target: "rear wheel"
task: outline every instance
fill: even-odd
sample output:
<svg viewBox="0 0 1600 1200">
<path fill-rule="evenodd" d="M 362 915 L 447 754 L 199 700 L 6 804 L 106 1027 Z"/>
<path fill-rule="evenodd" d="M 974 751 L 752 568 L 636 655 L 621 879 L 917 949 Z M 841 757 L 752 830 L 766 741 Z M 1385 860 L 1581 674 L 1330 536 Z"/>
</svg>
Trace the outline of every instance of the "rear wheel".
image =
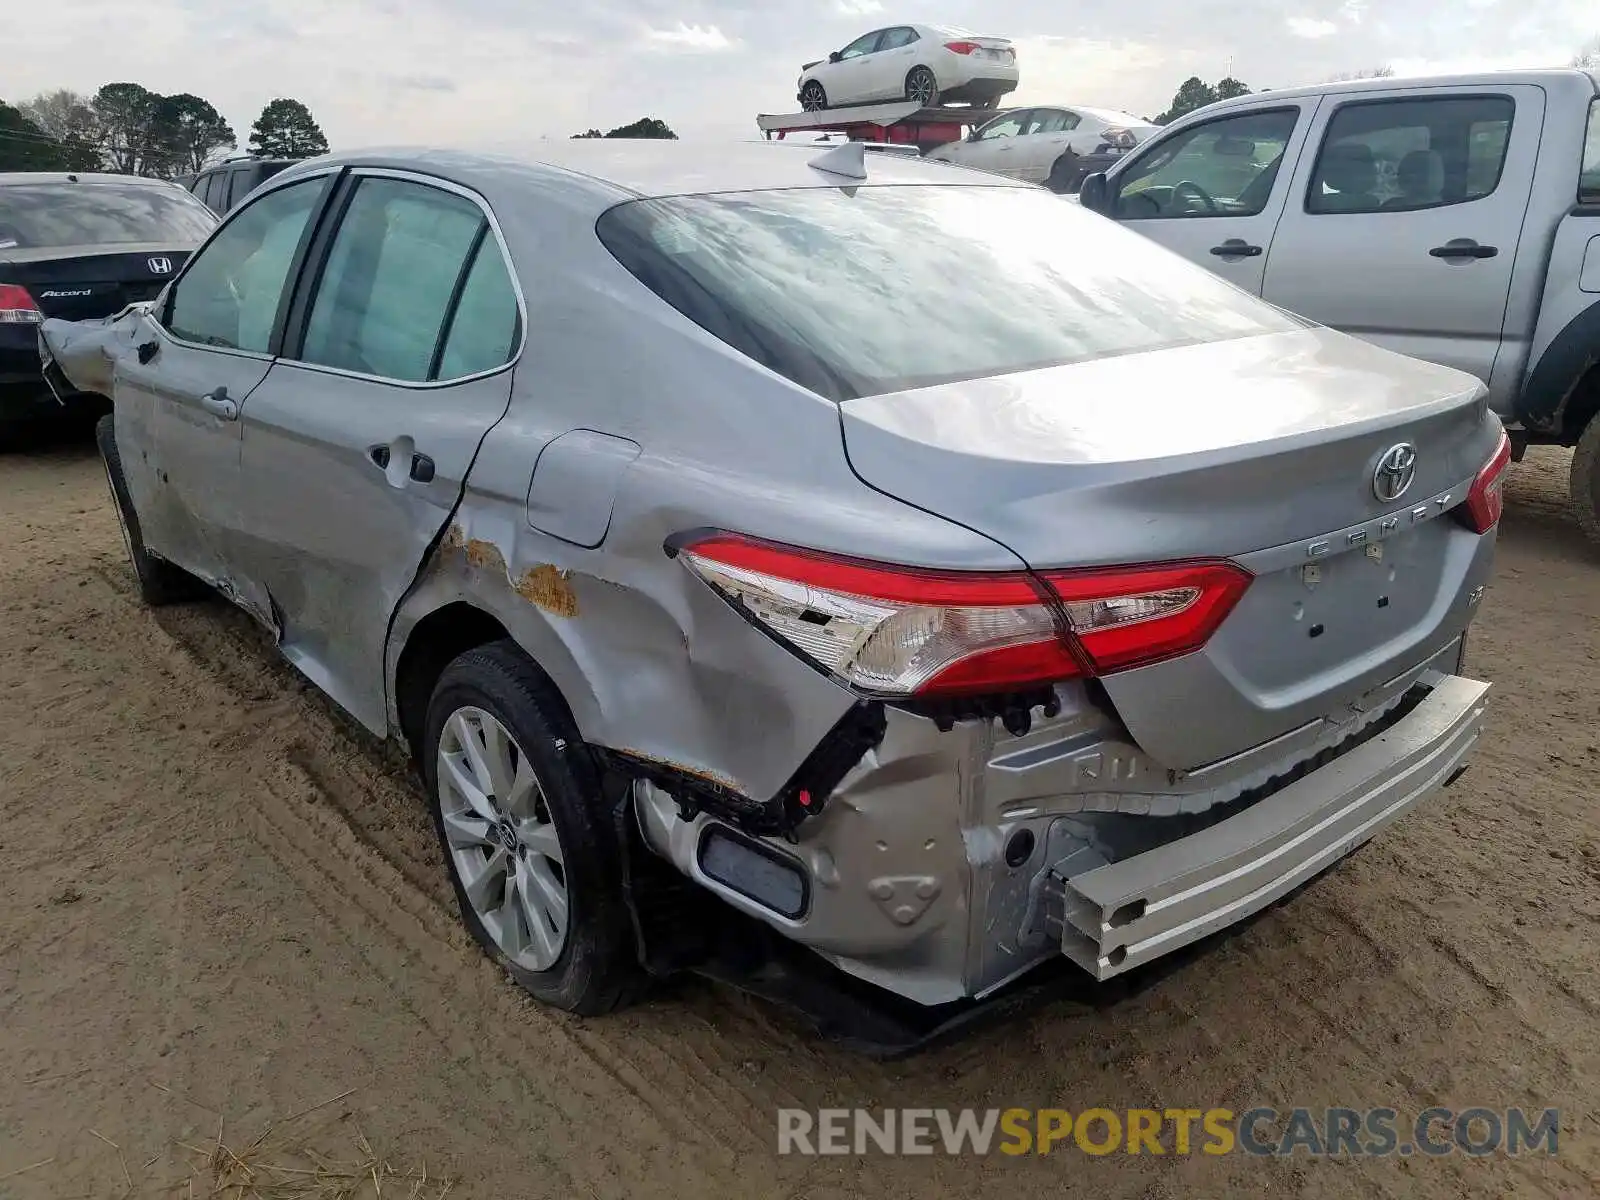
<svg viewBox="0 0 1600 1200">
<path fill-rule="evenodd" d="M 825 90 L 819 82 L 814 80 L 807 82 L 801 91 L 800 97 L 803 111 L 821 111 L 827 108 L 827 99 Z"/>
<path fill-rule="evenodd" d="M 1069 150 L 1058 157 L 1052 165 L 1045 185 L 1049 191 L 1058 194 L 1068 194 L 1077 182 L 1078 162 L 1076 154 Z"/>
<path fill-rule="evenodd" d="M 916 102 L 925 107 L 933 107 L 938 104 L 939 92 L 936 78 L 932 70 L 925 66 L 917 66 L 908 73 L 905 84 L 905 95 L 907 100 Z"/>
<path fill-rule="evenodd" d="M 542 1002 L 585 1016 L 618 1008 L 631 994 L 640 974 L 621 886 L 621 856 L 614 828 L 601 804 L 597 773 L 586 747 L 566 725 L 543 677 L 515 644 L 505 640 L 461 654 L 442 672 L 429 706 L 422 752 L 424 775 L 437 830 L 465 924 L 483 949 L 520 985 Z"/>
<path fill-rule="evenodd" d="M 160 606 L 198 598 L 205 593 L 204 585 L 187 572 L 150 554 L 144 545 L 137 515 L 129 497 L 115 437 L 114 417 L 108 414 L 100 418 L 95 428 L 96 441 L 100 452 L 126 552 L 135 573 L 142 599 L 151 606 Z"/>
<path fill-rule="evenodd" d="M 1569 478 L 1569 494 L 1578 523 L 1593 545 L 1600 548 L 1600 413 L 1587 424 L 1576 445 Z"/>
</svg>

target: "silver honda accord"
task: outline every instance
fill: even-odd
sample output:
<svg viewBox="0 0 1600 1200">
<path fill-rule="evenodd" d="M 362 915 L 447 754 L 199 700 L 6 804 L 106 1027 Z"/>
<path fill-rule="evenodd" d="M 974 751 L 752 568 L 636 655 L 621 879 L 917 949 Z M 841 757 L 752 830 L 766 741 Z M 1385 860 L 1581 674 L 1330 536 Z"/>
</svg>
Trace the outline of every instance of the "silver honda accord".
<svg viewBox="0 0 1600 1200">
<path fill-rule="evenodd" d="M 1254 913 L 1332 864 L 1458 775 L 1482 729 L 1488 685 L 1462 677 L 1464 637 L 1489 578 L 1508 443 L 1476 380 L 1307 324 L 1044 190 L 942 164 L 840 148 L 576 141 L 517 156 L 385 151 L 313 160 L 279 174 L 226 219 L 158 299 L 101 324 L 43 323 L 45 369 L 115 400 L 99 441 L 143 597 L 156 604 L 217 591 L 262 622 L 291 663 L 374 734 L 399 739 L 417 760 L 465 922 L 486 951 L 541 1001 L 586 1014 L 614 1008 L 667 946 L 719 923 L 778 933 L 843 972 L 925 1006 L 983 996 L 1060 955 L 1105 980 Z"/>
</svg>

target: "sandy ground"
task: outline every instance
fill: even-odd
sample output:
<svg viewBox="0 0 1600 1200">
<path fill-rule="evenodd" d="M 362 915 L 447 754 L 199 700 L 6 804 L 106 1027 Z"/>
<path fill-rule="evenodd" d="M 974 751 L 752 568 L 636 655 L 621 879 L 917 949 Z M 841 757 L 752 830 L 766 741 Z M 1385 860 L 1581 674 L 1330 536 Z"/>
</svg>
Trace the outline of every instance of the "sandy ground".
<svg viewBox="0 0 1600 1200">
<path fill-rule="evenodd" d="M 244 1147 L 279 1121 L 269 1145 L 307 1144 L 329 1160 L 389 1163 L 359 1194 L 469 1196 L 793 1197 L 1278 1195 L 1411 1196 L 1595 1194 L 1600 1170 L 1600 792 L 1593 779 L 1600 762 L 1600 558 L 1586 549 L 1563 503 L 1567 455 L 1538 451 L 1512 472 L 1498 578 L 1472 640 L 1471 669 L 1498 684 L 1492 731 L 1460 785 L 1299 895 L 1144 990 L 1115 1004 L 1060 1003 L 904 1063 L 878 1065 L 808 1037 L 776 1009 L 705 982 L 688 981 L 617 1017 L 583 1023 L 533 1006 L 484 961 L 459 926 L 420 795 L 402 763 L 350 727 L 281 663 L 247 619 L 217 603 L 151 613 L 137 603 L 97 462 L 83 446 L 0 457 L 0 1198 L 212 1195 L 218 1141 L 261 1169 Z M 1560 1107 L 1560 1156 L 1269 1162 L 1247 1157 L 780 1159 L 773 1153 L 777 1106 L 1249 1107 L 1259 1105 Z"/>
</svg>

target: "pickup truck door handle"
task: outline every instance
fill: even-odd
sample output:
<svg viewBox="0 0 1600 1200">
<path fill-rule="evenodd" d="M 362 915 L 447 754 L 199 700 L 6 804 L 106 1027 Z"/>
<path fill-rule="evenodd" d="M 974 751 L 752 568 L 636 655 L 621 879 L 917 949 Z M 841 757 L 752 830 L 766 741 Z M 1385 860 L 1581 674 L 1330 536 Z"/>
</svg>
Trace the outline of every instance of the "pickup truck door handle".
<svg viewBox="0 0 1600 1200">
<path fill-rule="evenodd" d="M 1209 254 L 1221 257 L 1257 257 L 1263 253 L 1263 247 L 1248 243 L 1242 239 L 1234 238 L 1225 241 L 1221 244 L 1210 249 Z"/>
<path fill-rule="evenodd" d="M 203 394 L 199 399 L 201 406 L 208 412 L 222 419 L 231 421 L 238 418 L 238 406 L 228 395 L 226 386 L 219 386 L 211 392 Z"/>
<path fill-rule="evenodd" d="M 1441 259 L 1486 259 L 1496 257 L 1498 253 L 1498 247 L 1479 244 L 1471 239 L 1456 239 L 1444 245 L 1432 248 L 1428 252 L 1430 256 Z"/>
</svg>

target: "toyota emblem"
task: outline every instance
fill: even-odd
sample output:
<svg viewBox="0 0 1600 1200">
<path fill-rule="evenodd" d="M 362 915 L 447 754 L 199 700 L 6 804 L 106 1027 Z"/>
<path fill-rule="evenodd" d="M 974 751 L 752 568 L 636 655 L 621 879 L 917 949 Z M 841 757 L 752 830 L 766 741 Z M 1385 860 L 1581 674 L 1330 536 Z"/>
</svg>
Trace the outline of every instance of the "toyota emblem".
<svg viewBox="0 0 1600 1200">
<path fill-rule="evenodd" d="M 171 258 L 158 256 L 147 259 L 147 267 L 153 274 L 162 275 L 172 274 L 173 266 Z"/>
<path fill-rule="evenodd" d="M 1399 499 L 1410 489 L 1415 477 L 1417 454 L 1416 448 L 1411 443 L 1401 443 L 1388 448 L 1379 459 L 1372 478 L 1372 490 L 1379 502 L 1390 503 Z"/>
</svg>

